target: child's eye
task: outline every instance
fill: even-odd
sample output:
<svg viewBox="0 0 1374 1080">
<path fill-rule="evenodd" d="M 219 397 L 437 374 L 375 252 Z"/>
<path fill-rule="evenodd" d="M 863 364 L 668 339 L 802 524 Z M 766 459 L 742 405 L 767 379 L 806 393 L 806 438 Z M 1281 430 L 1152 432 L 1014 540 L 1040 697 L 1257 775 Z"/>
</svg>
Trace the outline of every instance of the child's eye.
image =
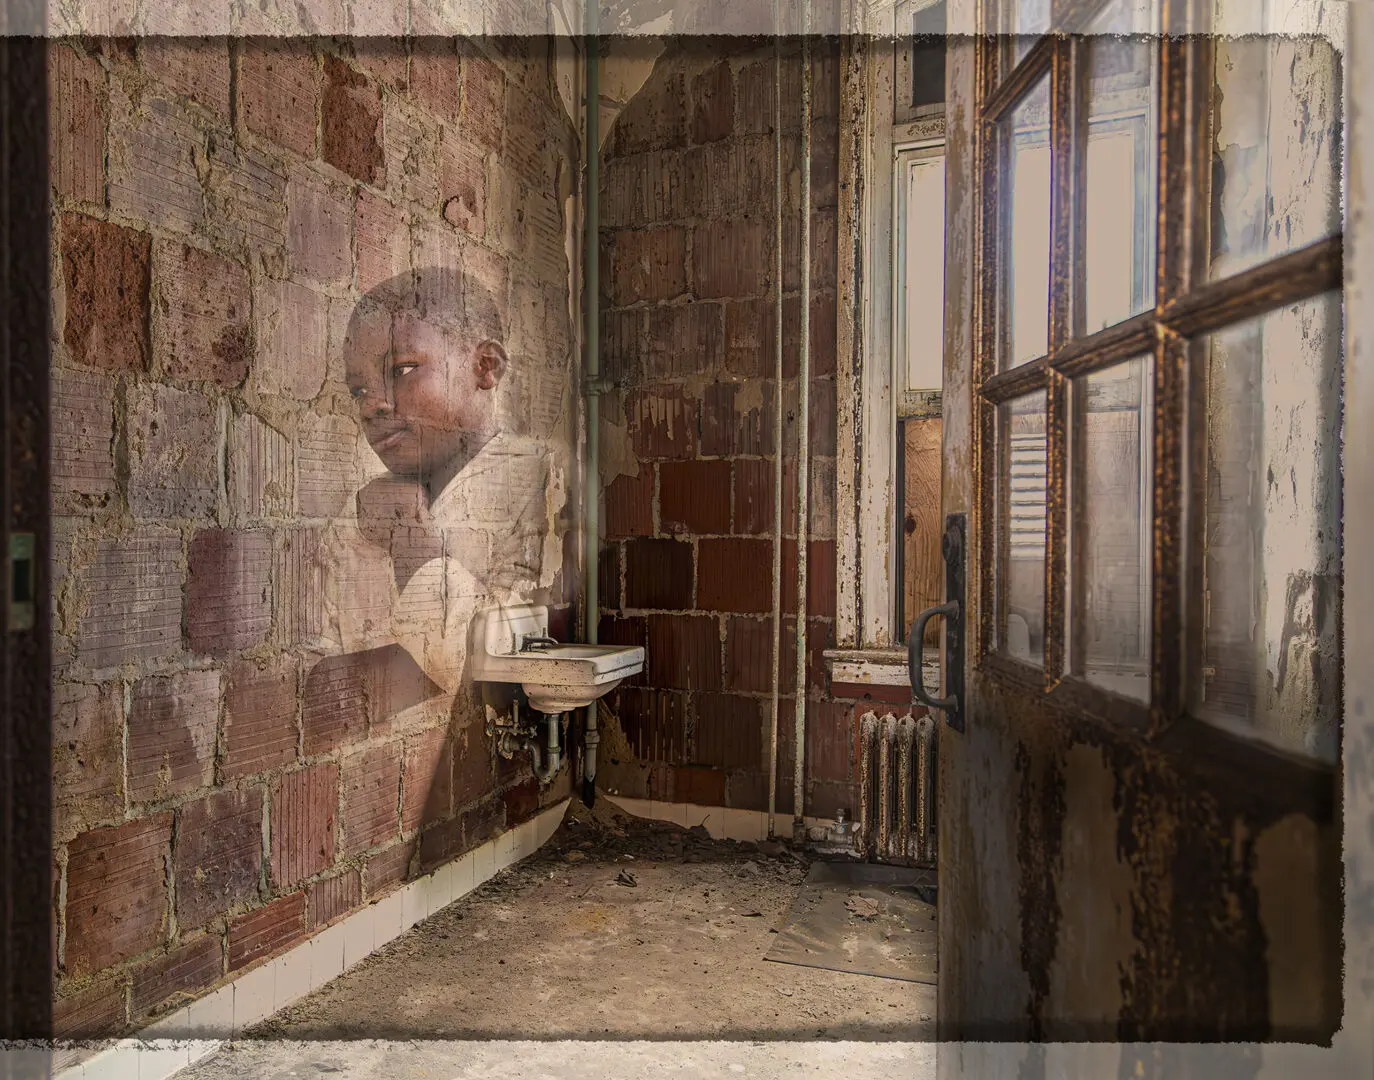
<svg viewBox="0 0 1374 1080">
<path fill-rule="evenodd" d="M 412 363 L 396 364 L 392 370 L 393 376 L 400 377 L 409 374 L 418 368 L 420 364 Z"/>
<path fill-rule="evenodd" d="M 353 398 L 358 399 L 364 397 L 368 392 L 366 388 L 361 386 L 358 386 L 350 388 L 350 392 Z"/>
</svg>

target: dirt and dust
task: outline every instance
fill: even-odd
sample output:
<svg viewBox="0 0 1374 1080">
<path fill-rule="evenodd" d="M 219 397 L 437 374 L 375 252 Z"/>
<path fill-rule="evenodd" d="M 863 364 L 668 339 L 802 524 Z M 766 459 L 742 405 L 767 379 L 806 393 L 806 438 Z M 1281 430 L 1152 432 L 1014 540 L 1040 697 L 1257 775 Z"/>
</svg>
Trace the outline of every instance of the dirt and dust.
<svg viewBox="0 0 1374 1080">
<path fill-rule="evenodd" d="M 556 834 L 537 852 L 425 921 L 335 981 L 247 1034 L 249 1038 L 300 1039 L 797 1039 L 920 1040 L 934 1038 L 935 990 L 932 986 L 771 962 L 763 959 L 798 893 L 810 861 L 781 842 L 758 844 L 711 839 L 705 831 L 631 817 L 603 800 L 591 811 L 575 800 Z"/>
</svg>

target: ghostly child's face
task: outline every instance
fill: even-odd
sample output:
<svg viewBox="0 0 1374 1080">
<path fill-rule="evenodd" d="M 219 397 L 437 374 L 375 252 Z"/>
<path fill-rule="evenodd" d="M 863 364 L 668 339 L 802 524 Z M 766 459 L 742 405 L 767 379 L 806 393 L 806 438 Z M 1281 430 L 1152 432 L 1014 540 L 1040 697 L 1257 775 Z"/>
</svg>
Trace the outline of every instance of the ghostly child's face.
<svg viewBox="0 0 1374 1080">
<path fill-rule="evenodd" d="M 409 312 L 392 313 L 380 310 L 355 318 L 346 349 L 347 384 L 359 406 L 364 430 L 374 451 L 393 474 L 424 479 L 440 471 L 471 442 L 494 433 L 494 391 L 504 373 L 506 358 L 502 345 L 430 323 Z"/>
</svg>

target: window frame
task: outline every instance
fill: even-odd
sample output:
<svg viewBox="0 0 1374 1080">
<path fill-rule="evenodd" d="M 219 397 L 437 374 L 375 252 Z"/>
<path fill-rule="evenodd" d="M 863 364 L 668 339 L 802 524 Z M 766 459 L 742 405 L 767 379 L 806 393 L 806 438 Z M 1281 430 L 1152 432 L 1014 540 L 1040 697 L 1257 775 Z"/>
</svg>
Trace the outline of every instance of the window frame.
<svg viewBox="0 0 1374 1080">
<path fill-rule="evenodd" d="M 978 616 L 968 627 L 971 665 L 1003 688 L 1111 727 L 1155 734 L 1182 722 L 1229 730 L 1188 715 L 1189 692 L 1202 667 L 1202 485 L 1188 483 L 1187 465 L 1205 455 L 1203 424 L 1188 422 L 1204 405 L 1206 365 L 1199 358 L 1208 334 L 1342 287 L 1342 232 L 1261 262 L 1228 278 L 1209 280 L 1214 40 L 1197 14 L 1201 5 L 1164 0 L 1161 25 L 1189 31 L 1154 35 L 1158 85 L 1154 307 L 1092 334 L 1076 336 L 1083 285 L 1090 36 L 1083 33 L 1111 0 L 1064 0 L 1053 5 L 1051 26 L 1002 78 L 1013 53 L 1009 37 L 996 33 L 1002 5 L 983 0 L 975 48 L 974 303 L 973 543 Z M 1071 380 L 1146 354 L 1153 357 L 1151 515 L 1150 701 L 1144 705 L 1093 684 L 1066 662 L 1069 645 L 1083 642 L 1081 622 L 1067 607 L 1069 565 Z M 1047 395 L 1047 474 L 1043 668 L 999 653 L 997 508 L 997 407 L 1038 390 Z M 1001 251 L 1008 208 L 1005 150 L 998 125 L 1044 78 L 1049 80 L 1051 145 L 1051 259 L 1047 355 L 1018 367 L 998 371 L 999 337 L 1006 320 Z M 1205 100 L 1190 100 L 1189 87 L 1205 87 Z"/>
</svg>

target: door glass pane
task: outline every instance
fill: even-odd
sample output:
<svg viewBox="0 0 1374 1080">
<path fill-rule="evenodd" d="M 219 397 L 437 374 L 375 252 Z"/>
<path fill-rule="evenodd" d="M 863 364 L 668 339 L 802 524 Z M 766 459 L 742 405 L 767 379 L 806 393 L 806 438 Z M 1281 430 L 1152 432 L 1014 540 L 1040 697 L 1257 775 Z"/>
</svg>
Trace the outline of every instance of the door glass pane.
<svg viewBox="0 0 1374 1080">
<path fill-rule="evenodd" d="M 1075 578 L 1072 602 L 1082 639 L 1074 650 L 1081 675 L 1105 689 L 1148 703 L 1150 695 L 1151 590 L 1151 433 L 1152 360 L 1139 358 L 1073 381 L 1074 417 L 1070 438 L 1082 444 L 1072 447 L 1076 473 L 1071 477 L 1071 493 L 1077 529 L 1071 551 Z"/>
<path fill-rule="evenodd" d="M 1011 64 L 1005 69 L 1008 73 L 1033 47 L 1037 39 L 1047 31 L 1050 25 L 1051 9 L 1051 0 L 1001 0 L 1001 25 L 1005 34 L 1010 36 Z"/>
<path fill-rule="evenodd" d="M 1012 111 L 1003 126 L 1003 136 L 1009 140 L 1007 186 L 1010 219 L 1005 228 L 1006 310 L 1009 314 L 1008 337 L 1000 366 L 1004 369 L 1017 366 L 1044 355 L 1048 350 L 1051 157 L 1049 139 L 1049 81 L 1045 78 Z"/>
<path fill-rule="evenodd" d="M 1136 24 L 1132 8 L 1121 4 L 1108 9 L 1089 39 L 1090 89 L 1086 195 L 1085 286 L 1081 332 L 1089 335 L 1154 306 L 1158 81 L 1156 40 Z"/>
<path fill-rule="evenodd" d="M 1037 666 L 1043 666 L 1047 448 L 1046 395 L 1042 390 L 999 407 L 999 477 L 998 536 L 1002 545 L 999 560 L 1000 631 L 999 646 L 1005 654 Z"/>
<path fill-rule="evenodd" d="M 1205 524 L 1202 550 L 1204 626 L 1201 680 L 1196 680 L 1194 710 L 1203 718 L 1253 731 L 1288 748 L 1334 762 L 1341 690 L 1339 633 L 1341 517 L 1341 302 L 1339 293 L 1330 293 L 1218 332 L 1199 345 L 1206 376 L 1206 459 L 1201 470 Z"/>
<path fill-rule="evenodd" d="M 903 351 L 906 372 L 905 389 L 913 391 L 940 389 L 943 379 L 944 254 L 944 157 L 905 158 L 899 173 L 902 202 L 899 208 L 899 241 L 901 253 L 901 293 L 897 303 L 899 346 Z"/>
<path fill-rule="evenodd" d="M 1211 277 L 1228 276 L 1264 260 L 1332 235 L 1341 228 L 1342 56 L 1338 46 L 1345 5 L 1293 5 L 1281 20 L 1259 14 L 1260 6 L 1229 4 L 1218 15 L 1220 35 L 1217 41 L 1215 65 Z"/>
</svg>

